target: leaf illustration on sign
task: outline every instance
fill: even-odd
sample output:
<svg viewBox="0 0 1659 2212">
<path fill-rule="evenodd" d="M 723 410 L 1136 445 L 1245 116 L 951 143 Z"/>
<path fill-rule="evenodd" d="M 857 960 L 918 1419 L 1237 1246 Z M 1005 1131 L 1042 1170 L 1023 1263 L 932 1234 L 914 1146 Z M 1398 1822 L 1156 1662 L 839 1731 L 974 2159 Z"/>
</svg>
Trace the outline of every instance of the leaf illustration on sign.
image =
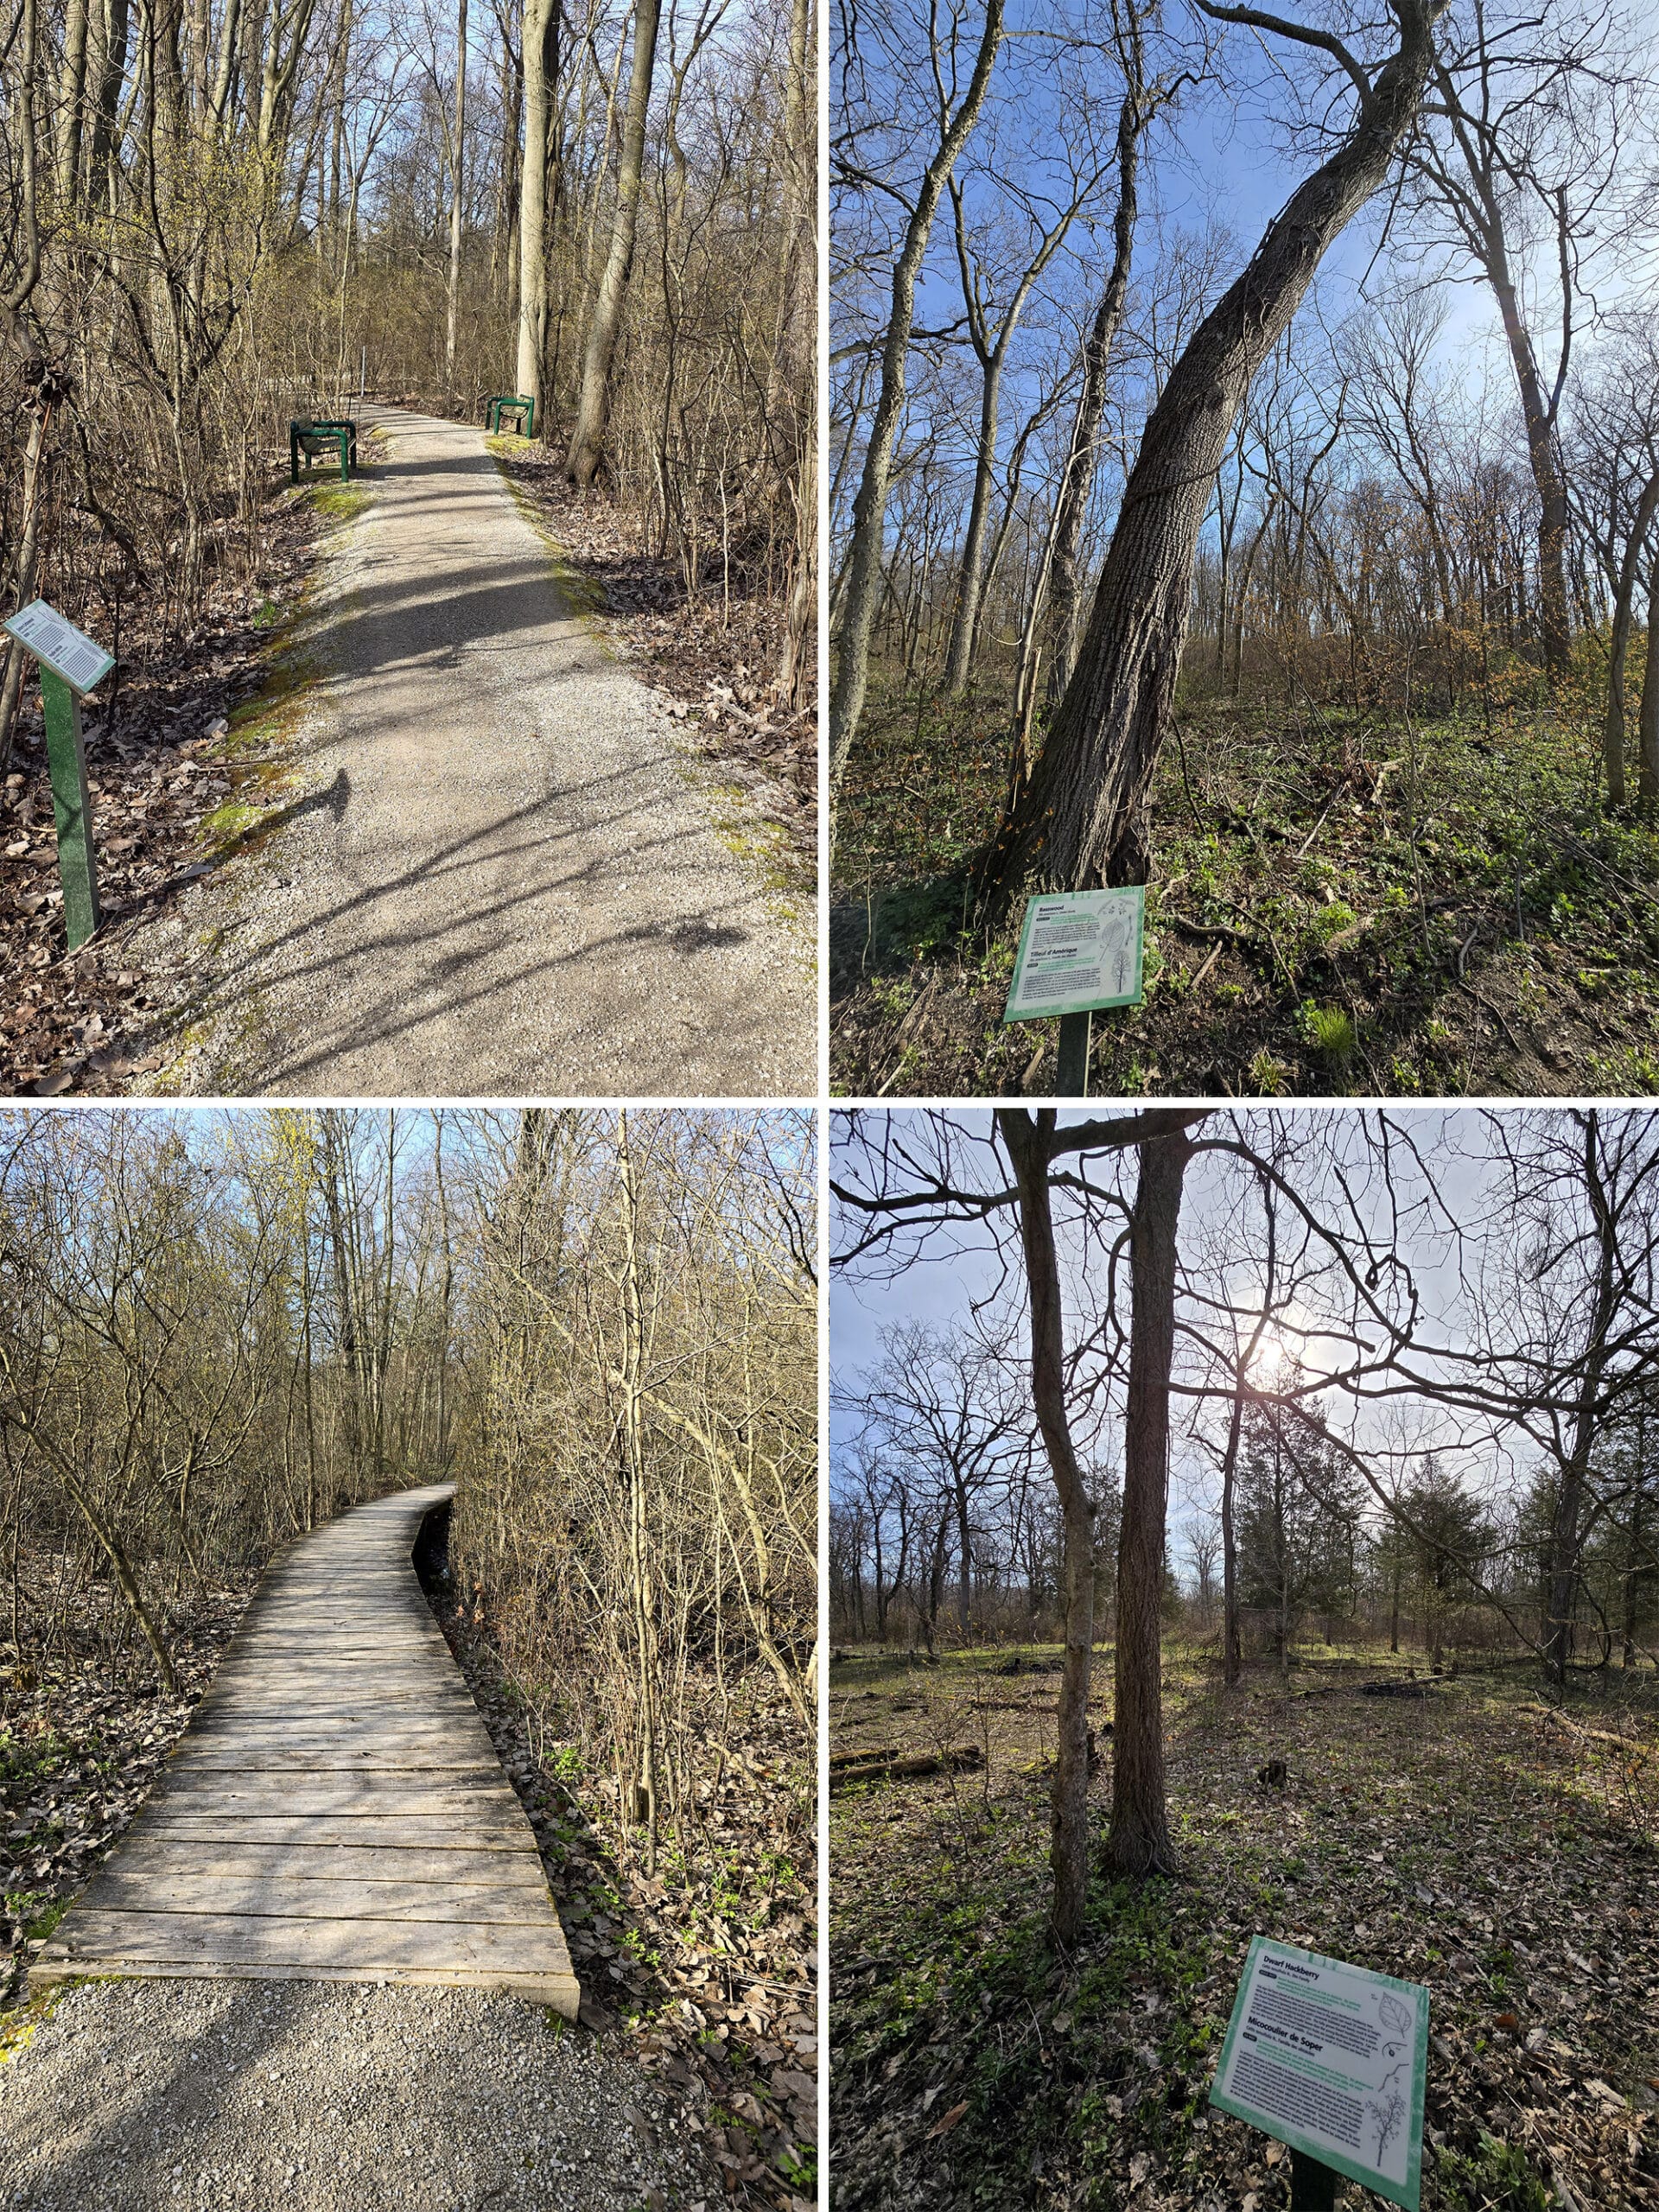
<svg viewBox="0 0 1659 2212">
<path fill-rule="evenodd" d="M 1378 2006 L 1381 2023 L 1396 2037 L 1408 2036 L 1413 2032 L 1414 2023 L 1412 2016 L 1406 2006 L 1390 1993 L 1385 1991 L 1379 1996 Z"/>
</svg>

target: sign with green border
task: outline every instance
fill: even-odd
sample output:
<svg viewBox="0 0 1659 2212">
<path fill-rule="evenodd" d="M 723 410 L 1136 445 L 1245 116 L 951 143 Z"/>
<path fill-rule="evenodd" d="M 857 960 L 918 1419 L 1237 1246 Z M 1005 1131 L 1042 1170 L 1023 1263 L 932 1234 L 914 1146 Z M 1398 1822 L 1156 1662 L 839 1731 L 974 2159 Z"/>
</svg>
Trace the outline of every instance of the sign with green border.
<svg viewBox="0 0 1659 2212">
<path fill-rule="evenodd" d="M 1418 2212 L 1429 2003 L 1427 1989 L 1257 1935 L 1251 1945 L 1211 2094 L 1211 2103 L 1393 2202 Z"/>
<path fill-rule="evenodd" d="M 113 658 L 101 646 L 72 625 L 43 601 L 36 600 L 7 620 L 3 627 L 80 695 L 90 693 L 114 665 Z"/>
<path fill-rule="evenodd" d="M 1007 1023 L 1140 1003 L 1142 993 L 1145 887 L 1136 886 L 1109 890 L 1035 895 L 1028 899 L 1004 1020 Z"/>
</svg>

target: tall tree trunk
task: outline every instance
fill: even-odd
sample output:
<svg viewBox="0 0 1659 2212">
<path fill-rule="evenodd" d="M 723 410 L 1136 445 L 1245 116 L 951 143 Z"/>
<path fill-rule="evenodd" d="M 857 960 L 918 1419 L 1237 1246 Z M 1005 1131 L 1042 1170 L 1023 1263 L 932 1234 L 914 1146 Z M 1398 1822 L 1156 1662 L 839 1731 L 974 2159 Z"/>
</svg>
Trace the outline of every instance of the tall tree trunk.
<svg viewBox="0 0 1659 2212">
<path fill-rule="evenodd" d="M 658 1738 L 656 1700 L 656 1597 L 651 1577 L 644 1438 L 644 1408 L 641 1382 L 644 1322 L 638 1259 L 638 1189 L 628 1137 L 626 1109 L 619 1116 L 617 1153 L 620 1185 L 623 1259 L 623 1382 L 620 1425 L 628 1487 L 628 1558 L 639 1700 L 639 1764 L 634 1817 L 646 1829 L 645 1872 L 654 1875 L 658 1831 L 657 1776 Z"/>
<path fill-rule="evenodd" d="M 88 16 L 87 0 L 67 0 L 63 21 L 63 52 L 59 79 L 56 160 L 56 188 L 60 218 L 74 207 L 80 175 L 87 54 Z"/>
<path fill-rule="evenodd" d="M 906 397 L 906 376 L 917 284 L 941 194 L 979 116 L 1003 33 L 1004 0 L 989 0 L 971 80 L 954 116 L 946 118 L 938 149 L 927 164 L 893 268 L 888 317 L 883 341 L 880 385 L 869 426 L 863 467 L 855 500 L 837 639 L 836 674 L 830 702 L 830 773 L 832 807 L 863 709 L 874 621 L 881 591 L 884 523 L 893 447 Z"/>
<path fill-rule="evenodd" d="M 1134 1877 L 1174 1872 L 1177 1865 L 1167 1828 L 1161 1707 L 1161 1609 L 1164 1583 L 1169 1439 L 1169 1384 L 1174 1339 L 1174 1293 L 1179 1217 L 1192 1142 L 1184 1129 L 1143 1142 L 1130 1236 L 1132 1278 L 1130 1354 L 1124 1441 L 1124 1482 L 1117 1580 L 1113 1808 L 1105 1859 L 1111 1872 Z"/>
<path fill-rule="evenodd" d="M 1641 550 L 1659 503 L 1659 468 L 1656 468 L 1642 492 L 1617 579 L 1610 645 L 1607 704 L 1604 728 L 1604 759 L 1610 804 L 1618 806 L 1625 802 L 1626 785 L 1624 755 L 1625 731 L 1624 708 L 1625 676 Z M 1656 554 L 1656 572 L 1659 574 L 1659 553 Z"/>
<path fill-rule="evenodd" d="M 1647 610 L 1647 630 L 1643 688 L 1639 716 L 1639 797 L 1643 806 L 1659 804 L 1659 550 L 1651 565 Z"/>
<path fill-rule="evenodd" d="M 544 359 L 548 317 L 547 238 L 555 95 L 558 62 L 559 0 L 524 0 L 523 67 L 525 128 L 519 202 L 519 276 L 516 390 L 534 402 L 536 418 L 545 438 Z"/>
<path fill-rule="evenodd" d="M 958 696 L 967 689 L 975 645 L 984 577 L 982 574 L 984 543 L 989 509 L 998 425 L 1000 388 L 1003 356 L 1000 345 L 982 363 L 980 424 L 969 523 L 960 567 L 957 601 L 948 645 L 941 690 L 948 696 Z"/>
<path fill-rule="evenodd" d="M 796 524 L 790 594 L 778 674 L 779 688 L 788 706 L 806 708 L 813 685 L 818 565 L 817 386 L 817 264 L 816 231 L 817 162 L 812 93 L 811 0 L 792 0 L 784 119 L 785 173 L 790 197 L 789 232 L 784 273 L 785 296 L 774 371 L 785 402 L 785 429 L 795 454 L 794 501 Z"/>
<path fill-rule="evenodd" d="M 1075 661 L 1080 598 L 1078 561 L 1083 526 L 1094 483 L 1111 353 L 1127 300 L 1138 206 L 1138 165 L 1141 136 L 1144 128 L 1141 22 L 1135 16 L 1123 58 L 1128 80 L 1117 125 L 1118 199 L 1113 221 L 1113 258 L 1084 351 L 1084 378 L 1058 498 L 1046 582 L 1049 701 L 1057 703 L 1068 684 Z"/>
<path fill-rule="evenodd" d="M 1062 1509 L 1064 1535 L 1061 1596 L 1065 1652 L 1059 1692 L 1056 1764 L 1051 1796 L 1052 1936 L 1058 1944 L 1072 1944 L 1084 1932 L 1087 1893 L 1088 1704 L 1093 1643 L 1095 1511 L 1072 1444 L 1065 1402 L 1062 1293 L 1052 1213 L 1046 1140 L 1055 1125 L 1052 1109 L 1039 1113 L 1035 1126 L 1021 1110 L 1001 1109 L 996 1117 L 1015 1175 L 1027 1291 L 1033 1403 Z"/>
<path fill-rule="evenodd" d="M 1599 1246 L 1596 1290 L 1577 1393 L 1567 1455 L 1561 1470 L 1551 1523 L 1546 1584 L 1548 1603 L 1542 1647 L 1546 1673 L 1557 1688 L 1564 1688 L 1571 1656 L 1584 1530 L 1584 1506 L 1592 1457 L 1597 1438 L 1598 1398 L 1610 1355 L 1610 1335 L 1618 1304 L 1615 1268 L 1619 1229 L 1601 1174 L 1598 1154 L 1599 1116 L 1593 1109 L 1583 1114 L 1583 1173 Z"/>
<path fill-rule="evenodd" d="M 466 113 L 467 0 L 457 0 L 457 53 L 451 180 L 452 198 L 449 229 L 449 250 L 446 315 L 446 385 L 452 396 L 454 392 L 463 209 Z"/>
<path fill-rule="evenodd" d="M 1369 83 L 1345 142 L 1290 198 L 1267 231 L 1248 267 L 1204 321 L 1172 372 L 1142 435 L 1076 669 L 1030 778 L 1014 791 L 985 868 L 1002 899 L 1013 896 L 1029 878 L 1066 889 L 1145 880 L 1150 865 L 1143 807 L 1168 723 L 1190 614 L 1196 543 L 1232 429 L 1254 373 L 1282 335 L 1329 246 L 1385 179 L 1395 149 L 1415 119 L 1431 60 L 1434 0 L 1399 0 L 1400 48 Z"/>
<path fill-rule="evenodd" d="M 1230 1688 L 1238 1686 L 1242 1675 L 1242 1642 L 1240 1631 L 1235 1516 L 1236 1462 L 1243 1422 L 1243 1393 L 1242 1383 L 1234 1392 L 1227 1441 L 1222 1464 L 1221 1522 L 1224 1581 L 1224 1685 Z"/>
<path fill-rule="evenodd" d="M 624 295 L 632 262 L 645 138 L 659 20 L 660 0 L 634 0 L 632 51 L 629 89 L 616 181 L 616 199 L 609 249 L 596 290 L 588 336 L 575 424 L 567 457 L 567 474 L 582 488 L 592 485 L 603 459 L 609 411 L 612 369 Z"/>
</svg>

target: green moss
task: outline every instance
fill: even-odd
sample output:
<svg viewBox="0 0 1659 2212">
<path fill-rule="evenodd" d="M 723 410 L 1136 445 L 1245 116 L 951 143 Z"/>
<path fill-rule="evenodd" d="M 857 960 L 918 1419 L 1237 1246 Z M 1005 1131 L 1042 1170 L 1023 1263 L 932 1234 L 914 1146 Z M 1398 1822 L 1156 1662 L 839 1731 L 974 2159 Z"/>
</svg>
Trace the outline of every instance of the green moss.
<svg viewBox="0 0 1659 2212">
<path fill-rule="evenodd" d="M 486 436 L 485 442 L 520 513 L 536 533 L 549 555 L 558 590 L 571 613 L 584 622 L 595 639 L 613 658 L 613 649 L 598 621 L 606 612 L 603 588 L 599 581 L 572 565 L 566 550 L 553 535 L 533 495 L 505 464 L 511 457 L 529 448 L 527 441 L 514 437 Z"/>
</svg>

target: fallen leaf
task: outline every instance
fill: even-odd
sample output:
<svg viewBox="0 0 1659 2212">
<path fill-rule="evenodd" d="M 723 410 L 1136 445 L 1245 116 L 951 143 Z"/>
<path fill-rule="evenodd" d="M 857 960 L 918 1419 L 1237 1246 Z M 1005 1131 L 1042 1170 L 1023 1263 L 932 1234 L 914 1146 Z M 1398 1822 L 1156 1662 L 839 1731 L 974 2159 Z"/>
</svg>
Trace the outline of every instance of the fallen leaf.
<svg viewBox="0 0 1659 2212">
<path fill-rule="evenodd" d="M 928 2132 L 928 2140 L 938 2139 L 951 2131 L 965 2115 L 968 2110 L 968 2100 L 963 2100 L 948 2111 Z"/>
</svg>

